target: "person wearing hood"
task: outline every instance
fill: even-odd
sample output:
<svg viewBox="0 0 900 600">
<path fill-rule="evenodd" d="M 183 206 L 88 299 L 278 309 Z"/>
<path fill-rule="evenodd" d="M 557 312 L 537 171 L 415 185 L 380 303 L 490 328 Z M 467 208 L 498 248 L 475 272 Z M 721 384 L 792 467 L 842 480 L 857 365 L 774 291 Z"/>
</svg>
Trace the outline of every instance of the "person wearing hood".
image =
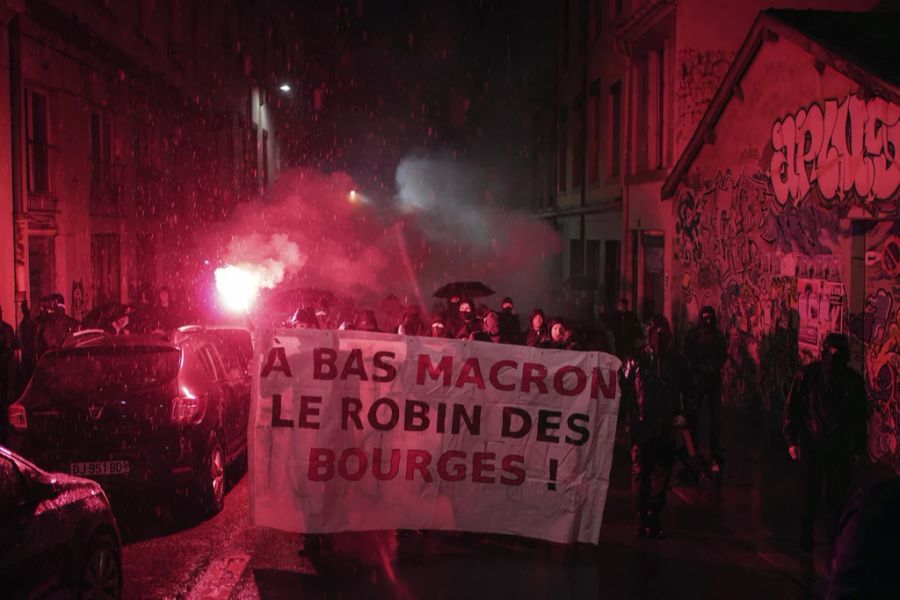
<svg viewBox="0 0 900 600">
<path fill-rule="evenodd" d="M 470 299 L 465 299 L 460 301 L 458 309 L 461 321 L 454 337 L 457 339 L 470 339 L 473 334 L 481 330 L 480 320 L 476 318 L 475 311 L 475 305 Z"/>
<path fill-rule="evenodd" d="M 851 468 L 854 455 L 863 455 L 867 446 L 867 412 L 865 384 L 862 376 L 848 365 L 850 354 L 848 337 L 842 334 L 830 333 L 824 339 L 820 360 L 812 362 L 797 373 L 793 382 L 784 408 L 783 431 L 790 458 L 800 463 L 803 506 L 801 525 L 800 545 L 803 552 L 811 552 L 814 546 L 813 531 L 824 488 L 826 506 L 830 513 L 832 534 L 849 495 Z"/>
<path fill-rule="evenodd" d="M 525 338 L 525 346 L 542 346 L 549 338 L 545 314 L 542 309 L 537 308 L 531 311 L 529 319 L 529 328 Z"/>
<path fill-rule="evenodd" d="M 506 344 L 515 343 L 514 341 L 507 338 L 501 328 L 501 318 L 496 311 L 490 311 L 482 318 L 482 329 L 472 334 L 470 338 L 475 341 L 480 341 L 494 343 L 502 343 Z"/>
<path fill-rule="evenodd" d="M 621 397 L 629 426 L 632 469 L 632 492 L 635 503 L 638 535 L 657 538 L 665 538 L 660 515 L 665 506 L 668 483 L 676 456 L 675 434 L 688 423 L 684 417 L 690 411 L 696 391 L 689 365 L 684 357 L 671 346 L 672 331 L 668 321 L 663 315 L 656 314 L 651 317 L 647 327 L 646 343 L 625 360 L 619 374 Z"/>
<path fill-rule="evenodd" d="M 504 297 L 501 302 L 501 310 L 498 314 L 500 321 L 500 327 L 501 333 L 505 339 L 517 341 L 521 338 L 522 333 L 519 315 L 514 312 L 514 305 L 511 297 Z"/>
<path fill-rule="evenodd" d="M 709 447 L 711 462 L 710 471 L 714 478 L 721 475 L 724 454 L 720 441 L 722 401 L 722 370 L 727 360 L 727 340 L 717 325 L 716 311 L 710 306 L 703 306 L 700 311 L 699 324 L 689 332 L 685 340 L 684 349 L 686 357 L 691 364 L 698 387 L 698 402 L 704 402 L 709 411 Z M 697 417 L 691 424 L 697 442 Z"/>
<path fill-rule="evenodd" d="M 550 321 L 549 326 L 549 336 L 539 347 L 554 349 L 569 349 L 570 335 L 568 329 L 563 321 L 559 316 Z"/>
</svg>

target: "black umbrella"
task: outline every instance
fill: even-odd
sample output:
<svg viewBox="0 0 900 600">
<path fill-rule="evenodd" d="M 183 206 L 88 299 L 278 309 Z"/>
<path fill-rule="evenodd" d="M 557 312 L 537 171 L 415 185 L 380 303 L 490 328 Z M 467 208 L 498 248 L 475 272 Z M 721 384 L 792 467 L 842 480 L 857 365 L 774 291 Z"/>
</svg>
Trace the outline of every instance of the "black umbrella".
<svg viewBox="0 0 900 600">
<path fill-rule="evenodd" d="M 495 293 L 492 289 L 480 282 L 474 281 L 459 281 L 448 283 L 444 285 L 435 292 L 433 296 L 439 298 L 450 298 L 454 297 L 465 298 L 473 298 L 493 295 Z"/>
</svg>

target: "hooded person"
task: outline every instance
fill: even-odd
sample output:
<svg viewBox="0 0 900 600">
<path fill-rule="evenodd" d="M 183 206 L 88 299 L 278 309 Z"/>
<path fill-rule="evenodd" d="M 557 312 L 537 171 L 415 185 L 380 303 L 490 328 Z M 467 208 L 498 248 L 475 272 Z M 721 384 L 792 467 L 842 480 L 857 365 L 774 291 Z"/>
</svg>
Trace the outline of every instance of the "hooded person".
<svg viewBox="0 0 900 600">
<path fill-rule="evenodd" d="M 480 341 L 494 343 L 514 343 L 505 337 L 501 329 L 501 319 L 499 314 L 494 311 L 490 311 L 484 315 L 482 322 L 482 329 L 472 334 L 471 339 L 475 341 Z"/>
<path fill-rule="evenodd" d="M 500 305 L 501 309 L 498 314 L 500 321 L 500 330 L 505 339 L 510 340 L 516 340 L 511 343 L 517 343 L 521 337 L 522 333 L 519 315 L 514 312 L 514 304 L 511 298 L 507 296 L 502 299 Z"/>
<path fill-rule="evenodd" d="M 672 332 L 668 321 L 664 316 L 657 314 L 652 316 L 647 326 L 646 343 L 625 360 L 620 370 L 621 399 L 629 426 L 632 469 L 632 492 L 635 504 L 638 535 L 659 538 L 665 537 L 660 517 L 666 502 L 666 492 L 677 450 L 675 438 L 678 429 L 686 425 L 685 415 L 692 405 L 695 392 L 695 386 L 687 360 L 671 346 Z"/>
<path fill-rule="evenodd" d="M 720 441 L 722 401 L 722 369 L 726 363 L 728 350 L 726 337 L 717 326 L 716 311 L 710 306 L 701 307 L 699 322 L 686 336 L 684 347 L 685 356 L 692 366 L 698 387 L 698 410 L 705 406 L 709 411 L 709 450 L 712 461 L 711 470 L 714 477 L 721 474 L 724 453 Z M 692 420 L 691 427 L 697 441 L 697 418 Z"/>
<path fill-rule="evenodd" d="M 548 329 L 549 333 L 549 337 L 539 346 L 541 347 L 555 349 L 569 349 L 569 344 L 570 338 L 568 334 L 568 329 L 565 323 L 559 316 L 550 321 Z"/>
<path fill-rule="evenodd" d="M 465 299 L 460 301 L 458 309 L 460 318 L 460 324 L 455 333 L 455 338 L 460 339 L 470 339 L 473 334 L 481 330 L 480 320 L 476 317 L 475 310 L 475 305 L 470 299 Z"/>
<path fill-rule="evenodd" d="M 535 308 L 531 313 L 529 319 L 529 327 L 525 337 L 525 346 L 542 346 L 549 338 L 549 334 L 544 311 L 539 308 Z"/>
<path fill-rule="evenodd" d="M 812 552 L 814 545 L 813 532 L 823 490 L 826 490 L 825 503 L 830 515 L 832 533 L 836 530 L 837 522 L 849 494 L 851 470 L 854 455 L 863 455 L 867 446 L 867 412 L 865 383 L 861 375 L 848 365 L 850 354 L 848 337 L 842 334 L 830 333 L 824 339 L 820 360 L 812 362 L 798 372 L 793 382 L 784 408 L 783 431 L 790 458 L 800 462 L 803 506 L 800 531 L 800 547 L 805 552 Z"/>
</svg>

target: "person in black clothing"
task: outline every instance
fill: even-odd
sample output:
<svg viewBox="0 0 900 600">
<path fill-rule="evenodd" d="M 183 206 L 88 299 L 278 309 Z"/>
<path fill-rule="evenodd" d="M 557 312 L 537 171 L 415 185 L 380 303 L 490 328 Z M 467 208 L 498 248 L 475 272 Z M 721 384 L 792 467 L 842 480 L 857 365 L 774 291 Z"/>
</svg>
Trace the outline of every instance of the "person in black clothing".
<svg viewBox="0 0 900 600">
<path fill-rule="evenodd" d="M 532 311 L 529 320 L 529 328 L 525 338 L 525 346 L 541 346 L 549 337 L 545 315 L 542 309 L 537 308 Z"/>
<path fill-rule="evenodd" d="M 0 408 L 4 412 L 0 416 L 0 423 L 6 423 L 6 407 L 13 399 L 14 394 L 15 376 L 18 370 L 16 351 L 18 347 L 15 331 L 12 326 L 2 320 L 2 307 L 0 307 Z"/>
<path fill-rule="evenodd" d="M 465 299 L 459 302 L 458 312 L 460 316 L 461 322 L 454 336 L 457 339 L 470 339 L 473 334 L 481 330 L 480 321 L 476 317 L 474 304 L 471 300 Z"/>
<path fill-rule="evenodd" d="M 666 503 L 666 491 L 676 455 L 675 436 L 678 430 L 686 425 L 685 415 L 693 403 L 695 387 L 689 366 L 685 358 L 670 345 L 672 336 L 670 325 L 664 315 L 652 315 L 648 325 L 646 344 L 626 360 L 620 370 L 621 399 L 624 404 L 630 435 L 632 470 L 632 491 L 636 506 L 638 535 L 659 538 L 666 537 L 659 517 Z"/>
<path fill-rule="evenodd" d="M 514 312 L 514 305 L 511 297 L 504 297 L 501 302 L 501 311 L 498 315 L 500 320 L 500 330 L 505 340 L 512 340 L 507 343 L 517 343 L 522 335 L 520 320 L 519 315 Z"/>
<path fill-rule="evenodd" d="M 612 317 L 612 330 L 615 338 L 616 354 L 620 359 L 624 359 L 633 354 L 642 338 L 642 333 L 640 323 L 634 311 L 628 310 L 628 304 L 627 299 L 621 298 L 618 304 L 618 309 Z"/>
<path fill-rule="evenodd" d="M 709 428 L 710 442 L 711 473 L 715 478 L 721 474 L 724 454 L 720 441 L 722 401 L 722 370 L 727 360 L 727 341 L 723 333 L 718 329 L 715 310 L 710 306 L 703 306 L 700 312 L 699 324 L 687 334 L 684 347 L 685 355 L 693 368 L 698 388 L 698 402 L 705 402 L 708 407 L 710 420 Z M 699 442 L 697 435 L 697 418 L 691 424 L 694 440 Z"/>
<path fill-rule="evenodd" d="M 783 432 L 790 457 L 801 464 L 803 492 L 803 509 L 800 544 L 803 551 L 811 552 L 814 545 L 813 535 L 815 522 L 824 486 L 826 504 L 831 513 L 832 532 L 849 494 L 851 465 L 854 455 L 864 453 L 867 443 L 866 426 L 867 414 L 865 384 L 861 375 L 848 366 L 850 353 L 847 336 L 831 332 L 824 340 L 820 360 L 811 363 L 796 374 L 784 409 Z"/>
<path fill-rule="evenodd" d="M 849 502 L 840 521 L 832 558 L 827 599 L 832 600 L 847 598 L 900 598 L 900 538 L 897 534 L 900 530 L 900 477 L 894 477 L 870 485 L 856 493 Z"/>
</svg>

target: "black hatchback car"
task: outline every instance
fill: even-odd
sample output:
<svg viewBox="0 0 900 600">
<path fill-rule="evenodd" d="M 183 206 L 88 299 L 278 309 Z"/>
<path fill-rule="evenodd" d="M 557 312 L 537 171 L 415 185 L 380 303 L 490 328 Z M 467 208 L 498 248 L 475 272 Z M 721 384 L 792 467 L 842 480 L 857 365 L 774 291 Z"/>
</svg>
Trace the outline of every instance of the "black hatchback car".
<svg viewBox="0 0 900 600">
<path fill-rule="evenodd" d="M 121 544 L 118 527 L 107 497 L 96 482 L 60 473 L 47 473 L 0 445 L 0 592 L 5 598 L 64 597 L 118 599 L 122 593 Z"/>
<path fill-rule="evenodd" d="M 246 453 L 250 395 L 249 363 L 252 347 L 249 331 L 236 329 L 218 330 L 191 327 L 176 330 L 168 341 L 142 336 L 92 336 L 42 356 L 26 392 L 9 407 L 10 446 L 42 467 L 94 479 L 113 497 L 156 491 L 186 490 L 204 512 L 217 513 L 224 504 L 226 466 Z"/>
</svg>

